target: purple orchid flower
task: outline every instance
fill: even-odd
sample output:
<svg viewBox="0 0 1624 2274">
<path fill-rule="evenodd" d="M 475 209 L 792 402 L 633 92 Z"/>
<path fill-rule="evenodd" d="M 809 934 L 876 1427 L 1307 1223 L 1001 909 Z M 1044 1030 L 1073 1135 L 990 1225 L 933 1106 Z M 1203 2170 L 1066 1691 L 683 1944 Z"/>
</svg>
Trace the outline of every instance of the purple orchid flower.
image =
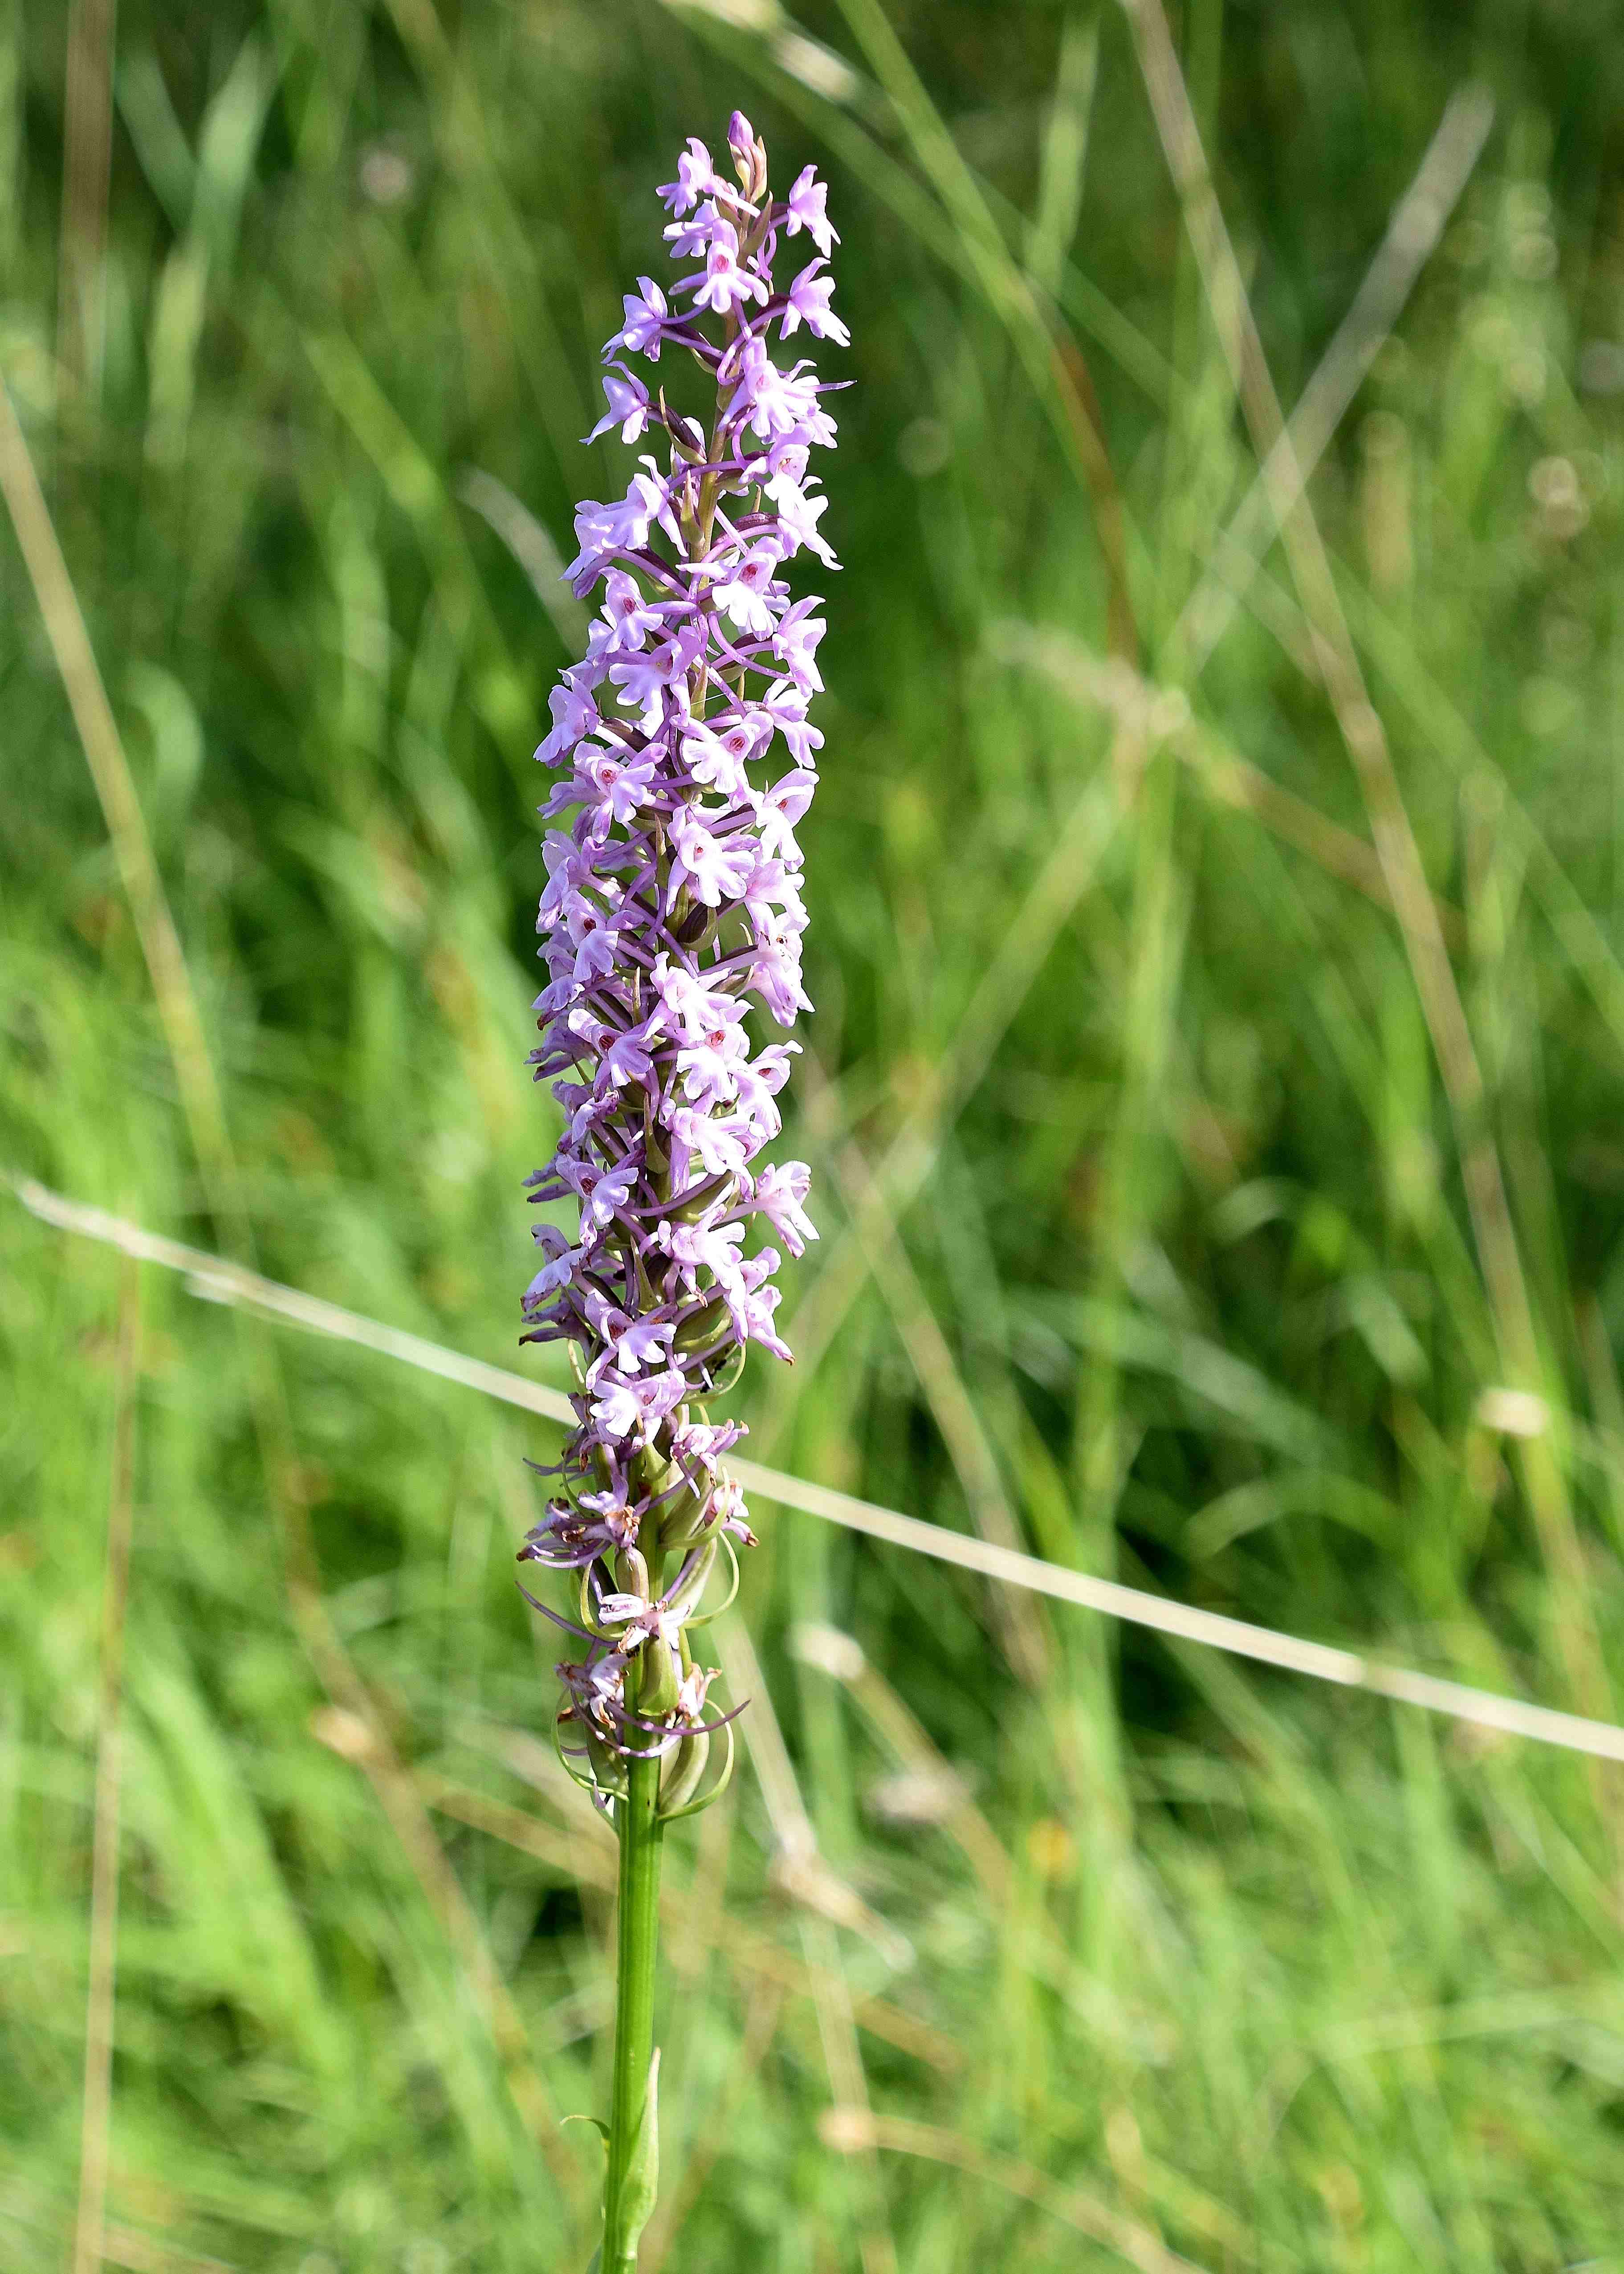
<svg viewBox="0 0 1624 2274">
<path fill-rule="evenodd" d="M 519 1559 L 577 1576 L 580 1620 L 545 1614 L 586 1643 L 583 1658 L 560 1667 L 567 1746 L 601 1797 L 623 1764 L 665 1758 L 732 1721 L 705 1708 L 711 1672 L 692 1661 L 688 1630 L 720 1543 L 754 1544 L 742 1495 L 720 1462 L 744 1431 L 706 1412 L 752 1343 L 789 1359 L 774 1321 L 779 1248 L 751 1244 L 758 1221 L 794 1256 L 813 1239 L 805 1163 L 751 1166 L 777 1133 L 793 1043 L 753 1043 L 754 1010 L 788 1028 L 803 1007 L 801 822 L 816 786 L 818 599 L 791 592 L 798 555 L 838 567 L 817 525 L 827 502 L 807 469 L 836 433 L 810 364 L 775 360 L 773 350 L 797 332 L 844 345 L 846 328 L 831 313 L 826 192 L 808 166 L 783 201 L 769 194 L 764 147 L 739 113 L 727 136 L 735 187 L 693 139 L 659 195 L 673 218 L 664 234 L 674 260 L 696 265 L 665 288 L 643 276 L 604 354 L 606 413 L 592 432 L 662 441 L 666 463 L 642 456 L 622 498 L 580 504 L 568 583 L 597 606 L 584 659 L 562 673 L 538 759 L 553 772 L 538 928 L 549 981 L 538 1000 L 537 1080 L 552 1078 L 566 1125 L 553 1161 L 527 1181 L 533 1201 L 574 1202 L 577 1223 L 536 1226 L 542 1262 L 524 1293 L 525 1340 L 571 1344 L 577 1425 L 551 1474 L 557 1486 Z M 709 426 L 673 410 L 627 358 L 657 363 L 664 348 L 688 349 L 716 391 Z M 807 232 L 819 257 L 776 290 L 772 266 L 780 237 Z"/>
</svg>

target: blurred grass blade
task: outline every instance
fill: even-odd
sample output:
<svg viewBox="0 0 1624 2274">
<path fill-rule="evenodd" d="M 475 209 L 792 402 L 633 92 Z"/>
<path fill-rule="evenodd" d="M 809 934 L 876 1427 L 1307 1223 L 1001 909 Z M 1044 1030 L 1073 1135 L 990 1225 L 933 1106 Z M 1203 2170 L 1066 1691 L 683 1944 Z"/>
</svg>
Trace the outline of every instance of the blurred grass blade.
<svg viewBox="0 0 1624 2274">
<path fill-rule="evenodd" d="M 752 1699 L 757 1709 L 744 1728 L 746 1748 L 767 1809 L 773 1841 L 772 1871 L 775 1881 L 798 1905 L 797 1925 L 813 1996 L 823 2061 L 833 2098 L 867 2109 L 868 2090 L 847 1972 L 835 1931 L 837 1922 L 871 1942 L 893 1970 L 911 1963 L 913 1954 L 906 1940 L 868 1907 L 822 1856 L 752 1641 L 741 1621 L 730 1616 L 718 1630 L 718 1654 L 732 1694 Z M 876 2160 L 871 2152 L 862 2158 L 855 2224 L 864 2274 L 895 2274 L 897 2261 Z"/>
<path fill-rule="evenodd" d="M 1063 27 L 1058 66 L 1041 141 L 1037 202 L 1026 248 L 1026 266 L 1035 285 L 1053 299 L 1062 300 L 1064 279 L 1081 212 L 1090 112 L 1094 102 L 1098 65 L 1098 21 L 1079 7 L 1069 15 Z"/>
<path fill-rule="evenodd" d="M 155 464 L 173 467 L 184 456 L 196 387 L 197 367 L 211 283 L 229 274 L 235 254 L 241 211 L 275 81 L 259 40 L 249 35 L 204 116 L 184 233 L 165 263 L 152 319 L 149 345 L 147 454 Z M 135 109 L 147 121 L 154 162 L 171 195 L 178 192 L 177 163 L 167 146 L 154 65 L 145 79 L 136 78 Z"/>
<path fill-rule="evenodd" d="M 459 479 L 457 494 L 497 533 L 524 572 L 568 652 L 573 659 L 585 649 L 590 622 L 589 612 L 571 593 L 564 579 L 564 561 L 550 534 L 504 484 L 482 469 L 468 467 Z"/>
<path fill-rule="evenodd" d="M 191 220 L 197 179 L 197 162 L 173 105 L 157 56 L 150 49 L 138 48 L 127 52 L 119 64 L 117 85 L 118 109 L 144 172 L 177 236 L 184 232 Z"/>
<path fill-rule="evenodd" d="M 1485 148 L 1496 110 L 1489 90 L 1471 84 L 1453 95 L 1411 183 L 1395 207 L 1388 229 L 1346 313 L 1271 453 L 1271 461 L 1256 476 L 1219 541 L 1225 550 L 1222 575 L 1210 569 L 1186 601 L 1171 639 L 1176 651 L 1188 651 L 1191 676 L 1198 676 L 1243 599 L 1246 560 L 1254 570 L 1274 533 L 1273 515 L 1297 486 L 1306 486 L 1395 326 L 1427 260 L 1435 249 Z"/>
<path fill-rule="evenodd" d="M 106 2202 L 109 2161 L 120 1846 L 121 1743 L 126 1614 L 133 1525 L 135 1403 L 139 1369 L 139 1266 L 129 1259 L 120 1276 L 111 1476 L 104 1571 L 95 1782 L 87 2001 L 81 2116 L 79 2191 L 73 2251 L 73 2274 L 96 2274 L 108 2251 Z"/>
<path fill-rule="evenodd" d="M 10 394 L 0 381 L 0 483 L 102 811 L 175 1067 L 189 1130 L 211 1204 L 233 1239 L 242 1228 L 222 1104 L 199 1005 L 159 873 L 133 779 L 74 590 Z"/>
</svg>

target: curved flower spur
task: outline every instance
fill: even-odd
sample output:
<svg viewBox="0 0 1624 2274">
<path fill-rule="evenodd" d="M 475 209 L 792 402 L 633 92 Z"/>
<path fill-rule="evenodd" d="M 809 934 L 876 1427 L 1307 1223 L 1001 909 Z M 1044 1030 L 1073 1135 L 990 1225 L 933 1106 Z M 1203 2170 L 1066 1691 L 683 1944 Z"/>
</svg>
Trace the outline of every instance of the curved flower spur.
<svg viewBox="0 0 1624 2274">
<path fill-rule="evenodd" d="M 568 579 L 577 596 L 601 595 L 584 659 L 563 672 L 538 758 L 560 774 L 543 817 L 575 817 L 547 834 L 538 922 L 550 982 L 539 998 L 535 1079 L 551 1078 L 567 1122 L 553 1162 L 528 1180 L 533 1201 L 579 1203 L 575 1239 L 546 1222 L 534 1228 L 544 1261 L 525 1293 L 526 1340 L 569 1343 L 578 1424 L 556 1469 L 557 1490 L 519 1556 L 576 1577 L 573 1617 L 527 1599 L 584 1646 L 560 1667 L 560 1752 L 620 1834 L 620 1984 L 602 2269 L 632 2267 L 653 2180 L 652 2002 L 659 1830 L 710 1803 L 732 1772 L 733 1716 L 707 1705 L 715 1672 L 692 1655 L 714 1566 L 753 1541 L 742 1495 L 721 1464 L 744 1427 L 709 1418 L 709 1403 L 737 1382 L 749 1343 L 790 1359 L 774 1325 L 778 1247 L 749 1246 L 760 1220 L 797 1257 L 811 1238 L 805 1163 L 751 1166 L 774 1136 L 794 1043 L 752 1043 L 746 1020 L 753 1003 L 786 1028 L 802 1008 L 801 851 L 793 833 L 816 787 L 818 599 L 793 599 L 784 567 L 804 550 L 833 569 L 809 455 L 836 439 L 811 365 L 772 355 L 798 333 L 846 343 L 824 270 L 835 237 L 812 167 L 775 200 L 764 147 L 737 112 L 727 128 L 734 183 L 693 139 L 663 190 L 673 258 L 691 267 L 667 291 L 643 276 L 605 352 L 606 413 L 593 433 L 656 440 L 620 501 L 581 504 Z M 697 364 L 715 397 L 705 423 L 673 405 L 635 369 L 668 354 Z M 783 288 L 773 275 L 779 248 L 803 236 L 813 256 Z"/>
</svg>

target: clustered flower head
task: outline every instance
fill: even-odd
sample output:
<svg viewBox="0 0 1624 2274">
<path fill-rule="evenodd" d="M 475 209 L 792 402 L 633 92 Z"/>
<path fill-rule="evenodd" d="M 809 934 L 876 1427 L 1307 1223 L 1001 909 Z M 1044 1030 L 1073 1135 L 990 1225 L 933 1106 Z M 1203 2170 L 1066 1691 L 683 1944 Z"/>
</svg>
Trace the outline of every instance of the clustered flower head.
<svg viewBox="0 0 1624 2274">
<path fill-rule="evenodd" d="M 786 1029 L 802 1007 L 801 854 L 794 832 L 815 789 L 821 734 L 808 720 L 823 627 L 816 597 L 792 599 L 785 567 L 802 551 L 838 566 L 817 524 L 827 505 L 808 465 L 836 433 L 811 365 L 771 352 L 799 332 L 845 344 L 847 330 L 831 312 L 826 192 L 808 166 L 782 200 L 769 192 L 765 147 L 737 112 L 728 125 L 733 182 L 693 139 L 663 190 L 673 259 L 691 266 L 668 290 L 643 276 L 605 352 L 606 413 L 592 433 L 655 441 L 620 500 L 578 508 L 571 589 L 599 599 L 584 659 L 562 673 L 538 760 L 555 771 L 538 924 L 550 982 L 538 998 L 535 1079 L 552 1078 L 566 1125 L 553 1162 L 528 1180 L 534 1201 L 578 1203 L 574 1238 L 547 1221 L 533 1228 L 543 1261 L 524 1295 L 526 1340 L 570 1343 L 578 1424 L 555 1471 L 559 1487 L 520 1558 L 576 1574 L 582 1659 L 560 1667 L 570 1758 L 601 1802 L 613 1795 L 626 1758 L 673 1756 L 662 1775 L 662 1813 L 696 1804 L 711 1733 L 733 1718 L 704 1712 L 712 1671 L 694 1663 L 688 1640 L 718 1548 L 753 1543 L 741 1493 L 720 1465 L 743 1427 L 708 1418 L 708 1402 L 738 1379 L 748 1344 L 791 1357 L 774 1326 L 779 1249 L 751 1240 L 763 1224 L 797 1257 L 811 1238 L 805 1163 L 752 1166 L 781 1126 L 777 1103 L 796 1043 L 754 1044 L 748 1020 L 754 1007 Z M 714 397 L 708 425 L 671 406 L 635 365 L 694 360 Z M 785 287 L 773 275 L 781 240 L 814 254 Z"/>
</svg>

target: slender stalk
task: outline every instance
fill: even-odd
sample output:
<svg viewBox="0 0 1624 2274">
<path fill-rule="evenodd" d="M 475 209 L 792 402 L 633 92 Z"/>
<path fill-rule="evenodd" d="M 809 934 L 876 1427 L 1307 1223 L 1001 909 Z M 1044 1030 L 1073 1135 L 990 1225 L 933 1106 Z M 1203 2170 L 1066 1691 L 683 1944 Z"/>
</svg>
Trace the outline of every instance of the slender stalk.
<svg viewBox="0 0 1624 2274">
<path fill-rule="evenodd" d="M 664 1828 L 657 1812 L 662 1763 L 657 1758 L 629 1760 L 628 1796 L 618 1810 L 620 1839 L 617 1995 L 601 2274 L 635 2274 L 637 2246 L 636 2191 L 627 2187 L 643 2126 L 653 2052 L 654 1999 L 658 1952 L 659 1873 Z"/>
</svg>

